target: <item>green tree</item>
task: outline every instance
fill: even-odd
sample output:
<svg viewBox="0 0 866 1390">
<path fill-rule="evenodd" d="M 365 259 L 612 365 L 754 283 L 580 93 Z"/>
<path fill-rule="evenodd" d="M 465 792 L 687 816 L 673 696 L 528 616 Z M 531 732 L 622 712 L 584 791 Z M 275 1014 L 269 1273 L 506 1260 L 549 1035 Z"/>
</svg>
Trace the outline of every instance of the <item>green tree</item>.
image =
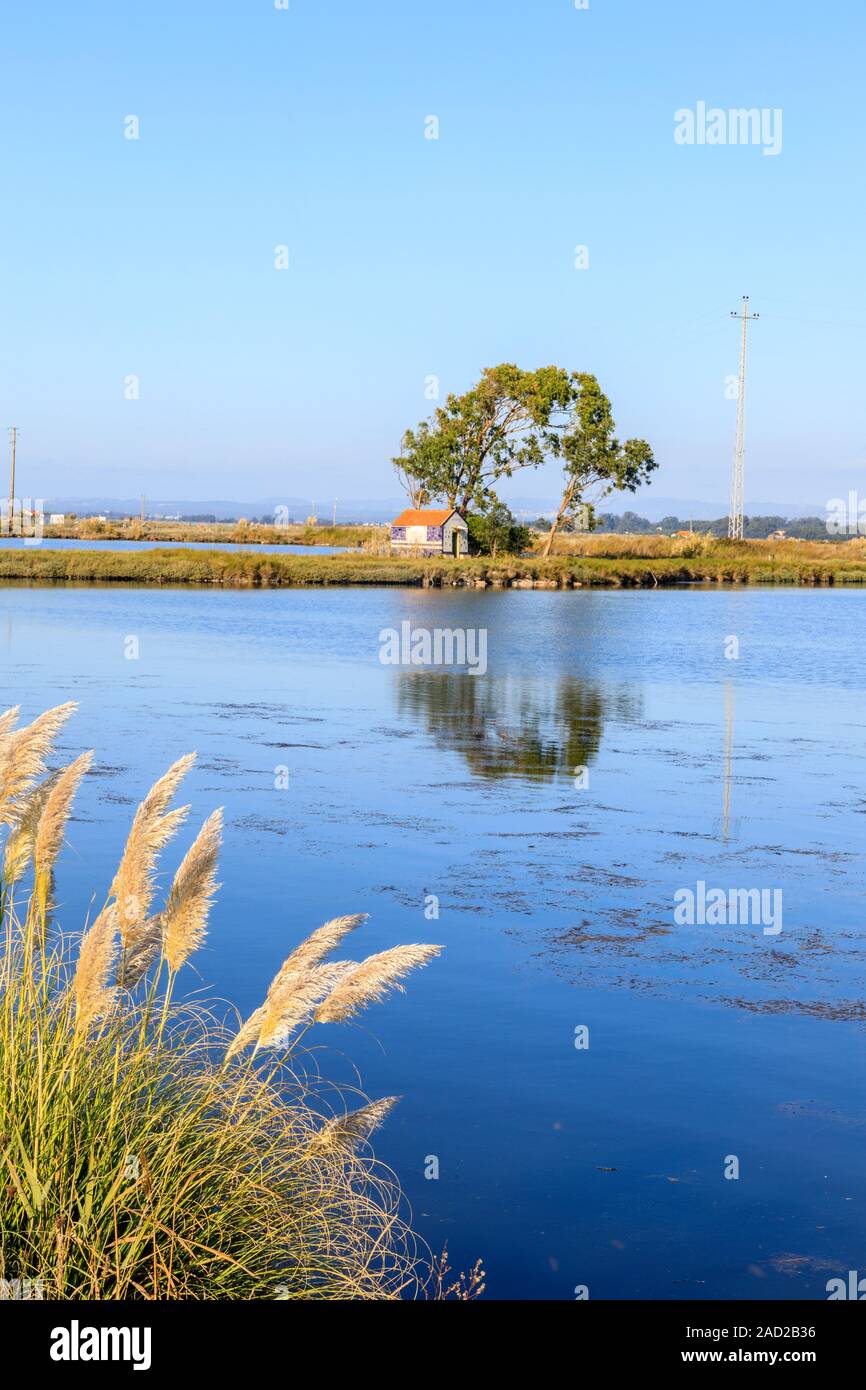
<svg viewBox="0 0 866 1390">
<path fill-rule="evenodd" d="M 550 366 L 527 372 L 510 363 L 485 369 L 478 384 L 463 395 L 449 395 L 444 406 L 437 407 L 433 417 L 404 435 L 401 455 L 392 460 L 402 484 L 415 505 L 441 501 L 466 516 L 471 505 L 484 510 L 497 499 L 494 486 L 502 477 L 511 477 L 517 469 L 539 466 L 547 457 L 558 454 L 563 433 L 567 428 L 573 395 L 572 377 L 563 369 Z"/>
<path fill-rule="evenodd" d="M 565 487 L 561 503 L 548 535 L 543 555 L 549 555 L 557 531 L 565 518 L 588 504 L 587 493 L 592 490 L 594 502 L 616 490 L 635 491 L 657 466 L 649 445 L 645 440 L 629 439 L 623 444 L 615 437 L 611 403 L 601 390 L 596 377 L 585 373 L 572 374 L 572 402 L 571 419 L 556 452 L 564 459 Z"/>
<path fill-rule="evenodd" d="M 553 457 L 563 460 L 566 478 L 563 499 L 548 536 L 545 554 L 549 553 L 556 532 L 567 518 L 587 517 L 586 530 L 592 526 L 592 502 L 616 490 L 636 490 L 656 466 L 648 443 L 633 438 L 622 444 L 615 437 L 611 406 L 594 376 L 549 366 L 528 372 L 508 363 L 485 369 L 477 385 L 461 396 L 449 395 L 444 406 L 437 407 L 432 418 L 404 435 L 401 454 L 392 461 L 414 506 L 440 501 L 467 517 L 471 506 L 485 514 L 499 501 L 494 486 L 521 468 L 536 467 Z"/>
</svg>

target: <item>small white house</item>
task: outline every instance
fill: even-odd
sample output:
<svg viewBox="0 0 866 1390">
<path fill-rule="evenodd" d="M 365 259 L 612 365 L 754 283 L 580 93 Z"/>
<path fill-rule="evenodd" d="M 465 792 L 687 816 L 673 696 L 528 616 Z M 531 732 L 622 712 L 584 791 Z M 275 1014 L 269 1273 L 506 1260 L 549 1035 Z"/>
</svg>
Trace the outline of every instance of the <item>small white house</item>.
<svg viewBox="0 0 866 1390">
<path fill-rule="evenodd" d="M 392 553 L 464 556 L 468 554 L 468 528 L 466 522 L 455 509 L 410 509 L 404 510 L 391 524 L 390 541 Z"/>
<path fill-rule="evenodd" d="M 64 524 L 66 519 L 64 513 L 50 513 L 48 520 L 50 525 L 60 525 Z"/>
</svg>

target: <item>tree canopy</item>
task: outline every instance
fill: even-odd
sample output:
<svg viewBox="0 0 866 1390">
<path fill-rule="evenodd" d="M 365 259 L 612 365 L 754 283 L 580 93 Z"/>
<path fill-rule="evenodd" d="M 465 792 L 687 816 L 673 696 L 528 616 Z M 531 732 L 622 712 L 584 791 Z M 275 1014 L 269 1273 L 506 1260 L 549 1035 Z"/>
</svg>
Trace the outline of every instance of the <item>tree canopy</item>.
<svg viewBox="0 0 866 1390">
<path fill-rule="evenodd" d="M 561 459 L 566 474 L 563 498 L 548 539 L 548 551 L 558 527 L 580 507 L 617 489 L 635 490 L 656 466 L 649 444 L 636 438 L 621 444 L 615 436 L 611 406 L 594 376 L 548 365 L 528 372 L 511 363 L 485 369 L 478 384 L 462 395 L 450 394 L 432 417 L 404 434 L 401 454 L 392 461 L 414 506 L 444 503 L 466 516 L 472 508 L 487 514 L 499 501 L 495 484 L 524 468 L 535 468 L 550 459 Z"/>
<path fill-rule="evenodd" d="M 561 368 L 548 367 L 526 372 L 511 363 L 485 369 L 477 385 L 462 395 L 449 394 L 444 406 L 437 407 L 431 419 L 404 433 L 401 456 L 392 460 L 413 502 L 422 506 L 440 500 L 466 516 L 471 506 L 483 510 L 496 499 L 495 482 L 524 467 L 536 467 L 559 449 L 560 436 L 567 423 L 573 391 L 570 375 Z"/>
</svg>

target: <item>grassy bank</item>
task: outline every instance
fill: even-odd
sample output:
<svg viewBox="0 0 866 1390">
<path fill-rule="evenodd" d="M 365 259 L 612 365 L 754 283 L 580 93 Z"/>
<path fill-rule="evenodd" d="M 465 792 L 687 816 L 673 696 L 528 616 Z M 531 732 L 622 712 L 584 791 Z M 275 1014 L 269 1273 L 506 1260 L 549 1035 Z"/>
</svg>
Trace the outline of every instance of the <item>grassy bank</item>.
<svg viewBox="0 0 866 1390">
<path fill-rule="evenodd" d="M 366 585 L 571 588 L 589 586 L 618 587 L 653 587 L 696 583 L 719 584 L 858 584 L 866 582 L 866 545 L 858 541 L 842 545 L 774 542 L 705 542 L 679 554 L 580 553 L 558 554 L 546 559 L 537 556 L 457 559 L 378 556 L 366 553 L 329 556 L 301 556 L 179 549 L 131 552 L 51 550 L 48 542 L 31 549 L 0 549 L 0 582 L 182 584 L 251 587 Z"/>
</svg>

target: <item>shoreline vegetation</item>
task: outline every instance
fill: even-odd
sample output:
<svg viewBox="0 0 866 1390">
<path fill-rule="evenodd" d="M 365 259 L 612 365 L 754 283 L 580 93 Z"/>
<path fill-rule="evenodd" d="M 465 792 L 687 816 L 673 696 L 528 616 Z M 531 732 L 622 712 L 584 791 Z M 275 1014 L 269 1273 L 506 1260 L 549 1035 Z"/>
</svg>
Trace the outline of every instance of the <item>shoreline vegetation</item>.
<svg viewBox="0 0 866 1390">
<path fill-rule="evenodd" d="M 778 540 L 733 542 L 701 536 L 678 538 L 589 534 L 561 538 L 549 558 L 532 551 L 519 556 L 409 557 L 366 551 L 331 555 L 298 555 L 165 547 L 148 551 L 52 550 L 49 538 L 29 548 L 0 547 L 0 584 L 70 584 L 192 585 L 244 588 L 371 585 L 375 586 L 567 589 L 587 587 L 666 587 L 688 585 L 857 585 L 866 583 L 866 541 L 858 539 L 839 544 Z"/>
<path fill-rule="evenodd" d="M 67 702 L 19 729 L 17 707 L 0 714 L 0 828 L 6 828 L 0 865 L 0 1279 L 20 1297 L 41 1299 L 470 1298 L 484 1290 L 481 1266 L 450 1281 L 446 1255 L 431 1260 L 404 1218 L 405 1202 L 395 1175 L 376 1161 L 367 1142 L 398 1101 L 392 1095 L 373 1102 L 329 1084 L 299 1045 L 311 1028 L 344 1023 L 380 1002 L 443 949 L 434 945 L 402 945 L 354 960 L 332 960 L 365 922 L 366 914 L 339 917 L 318 928 L 289 953 L 256 1010 L 234 1028 L 214 1001 L 178 997 L 177 977 L 205 939 L 216 891 L 223 812 L 212 812 L 182 859 L 163 904 L 156 904 L 158 859 L 191 810 L 171 804 L 196 755 L 181 758 L 157 781 L 137 810 L 114 878 L 82 935 L 59 928 L 56 918 L 55 872 L 76 793 L 94 755 L 86 751 L 64 768 L 48 772 L 52 746 L 76 705 Z"/>
</svg>

